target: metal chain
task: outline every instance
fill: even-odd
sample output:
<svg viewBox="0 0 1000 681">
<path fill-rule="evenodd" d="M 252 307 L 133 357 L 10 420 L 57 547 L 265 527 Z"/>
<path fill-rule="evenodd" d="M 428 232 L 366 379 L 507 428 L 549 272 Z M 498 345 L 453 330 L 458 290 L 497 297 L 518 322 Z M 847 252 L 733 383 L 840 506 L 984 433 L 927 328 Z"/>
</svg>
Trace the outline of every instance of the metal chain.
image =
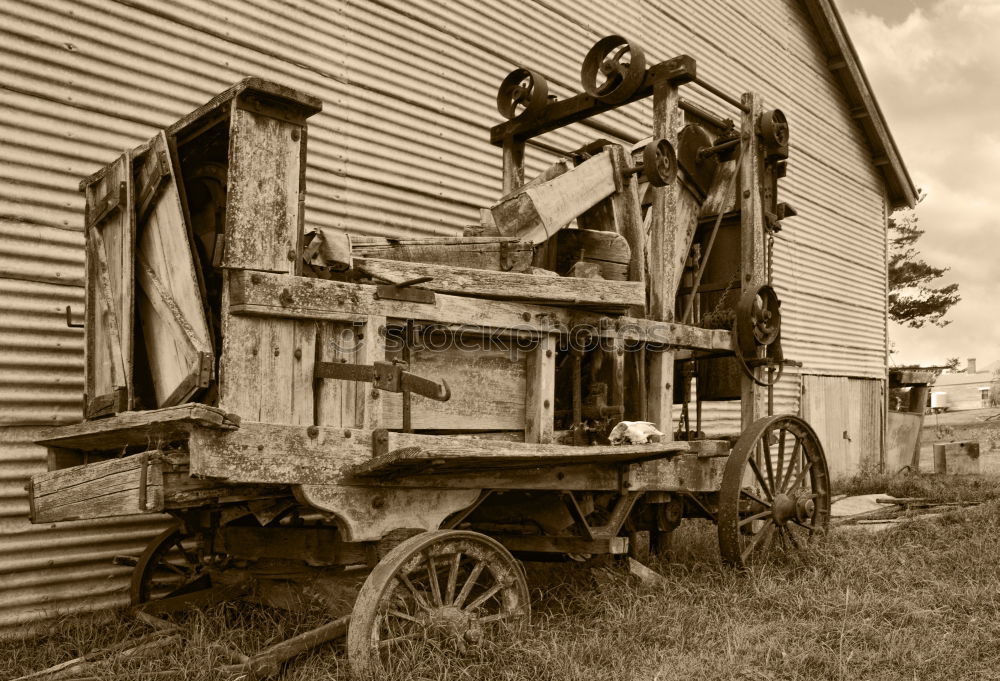
<svg viewBox="0 0 1000 681">
<path fill-rule="evenodd" d="M 774 237 L 774 233 L 768 230 L 766 262 L 767 270 L 767 286 L 773 286 L 773 259 Z"/>
</svg>

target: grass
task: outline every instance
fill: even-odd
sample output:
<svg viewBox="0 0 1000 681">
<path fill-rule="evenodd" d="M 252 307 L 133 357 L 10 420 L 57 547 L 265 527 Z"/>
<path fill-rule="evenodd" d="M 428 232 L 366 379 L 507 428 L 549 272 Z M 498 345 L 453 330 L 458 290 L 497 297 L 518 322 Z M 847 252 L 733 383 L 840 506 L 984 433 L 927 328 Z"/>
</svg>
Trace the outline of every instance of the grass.
<svg viewBox="0 0 1000 681">
<path fill-rule="evenodd" d="M 837 531 L 818 543 L 805 558 L 763 565 L 746 574 L 720 567 L 711 524 L 687 521 L 678 532 L 674 561 L 654 566 L 665 576 L 662 585 L 638 585 L 619 572 L 606 573 L 571 564 L 532 566 L 529 571 L 534 611 L 531 624 L 462 658 L 423 653 L 407 658 L 385 679 L 476 681 L 633 679 L 644 681 L 737 679 L 750 681 L 809 679 L 919 680 L 1000 679 L 1000 480 L 948 480 L 929 477 L 898 481 L 852 480 L 841 491 L 886 491 L 907 496 L 955 495 L 988 503 L 922 522 L 904 524 L 880 533 Z M 187 617 L 184 640 L 145 661 L 111 664 L 101 678 L 139 680 L 137 669 L 177 670 L 176 678 L 197 681 L 219 678 L 210 671 L 224 646 L 249 653 L 322 620 L 322 613 L 288 614 L 230 604 Z M 147 629 L 119 612 L 114 618 L 79 617 L 58 621 L 47 635 L 32 640 L 0 642 L 0 679 L 30 672 L 125 638 L 146 633 Z M 280 678 L 289 681 L 349 679 L 341 648 L 332 644 L 291 663 Z"/>
</svg>

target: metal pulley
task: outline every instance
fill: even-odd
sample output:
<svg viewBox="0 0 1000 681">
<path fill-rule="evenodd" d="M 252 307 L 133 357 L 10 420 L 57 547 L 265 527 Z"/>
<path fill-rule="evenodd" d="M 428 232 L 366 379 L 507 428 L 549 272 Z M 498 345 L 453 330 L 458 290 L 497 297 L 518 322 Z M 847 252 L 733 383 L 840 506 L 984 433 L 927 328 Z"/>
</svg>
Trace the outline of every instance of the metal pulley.
<svg viewBox="0 0 1000 681">
<path fill-rule="evenodd" d="M 581 72 L 581 84 L 587 94 L 607 104 L 620 104 L 626 102 L 639 88 L 645 79 L 646 65 L 644 52 L 637 44 L 620 35 L 610 35 L 598 41 L 585 56 Z"/>
<path fill-rule="evenodd" d="M 781 110 L 773 109 L 762 113 L 760 119 L 760 131 L 765 150 L 765 156 L 768 161 L 781 160 L 787 159 L 789 155 L 789 140 L 790 134 L 787 119 Z"/>
<path fill-rule="evenodd" d="M 508 119 L 521 118 L 527 120 L 538 116 L 545 108 L 548 101 L 548 87 L 546 79 L 541 73 L 523 67 L 519 67 L 508 74 L 501 83 L 497 97 L 497 108 L 501 115 Z"/>
<path fill-rule="evenodd" d="M 673 147 L 667 139 L 659 138 L 652 141 L 643 148 L 643 171 L 649 183 L 655 187 L 663 187 L 672 183 L 676 178 L 678 166 L 677 157 Z"/>
<path fill-rule="evenodd" d="M 688 179 L 702 195 L 707 195 L 710 189 L 719 165 L 717 154 L 704 155 L 701 151 L 712 147 L 712 138 L 708 131 L 702 126 L 695 124 L 688 124 L 682 128 L 678 135 L 678 146 L 677 159 L 679 166 L 684 172 Z"/>
<path fill-rule="evenodd" d="M 780 343 L 781 329 L 780 301 L 772 287 L 767 285 L 745 292 L 737 305 L 735 323 L 737 360 L 745 375 L 759 385 L 765 387 L 770 387 L 780 380 L 784 367 L 784 359 Z M 769 379 L 765 382 L 757 378 L 753 370 L 759 366 L 777 367 L 777 372 L 769 372 Z"/>
</svg>

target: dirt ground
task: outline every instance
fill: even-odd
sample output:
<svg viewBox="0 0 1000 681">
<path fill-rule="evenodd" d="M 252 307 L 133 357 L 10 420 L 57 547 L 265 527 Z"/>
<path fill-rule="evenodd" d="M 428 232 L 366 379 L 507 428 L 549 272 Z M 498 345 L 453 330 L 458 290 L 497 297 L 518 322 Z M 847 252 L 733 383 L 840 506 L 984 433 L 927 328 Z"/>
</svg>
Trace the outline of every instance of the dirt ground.
<svg viewBox="0 0 1000 681">
<path fill-rule="evenodd" d="M 933 443 L 975 440 L 980 443 L 980 461 L 981 473 L 986 474 L 1000 475 L 1000 408 L 988 408 L 926 415 L 921 436 L 921 450 L 920 467 L 922 472 L 934 472 Z"/>
</svg>

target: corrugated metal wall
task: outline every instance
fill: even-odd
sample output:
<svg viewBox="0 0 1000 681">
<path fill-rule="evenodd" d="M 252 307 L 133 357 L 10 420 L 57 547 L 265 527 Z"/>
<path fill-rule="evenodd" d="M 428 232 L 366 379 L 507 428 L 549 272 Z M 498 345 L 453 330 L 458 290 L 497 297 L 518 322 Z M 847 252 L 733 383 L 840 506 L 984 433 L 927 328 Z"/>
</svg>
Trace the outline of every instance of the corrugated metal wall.
<svg viewBox="0 0 1000 681">
<path fill-rule="evenodd" d="M 78 180 L 247 74 L 270 78 L 322 98 L 326 109 L 310 122 L 307 222 L 375 236 L 453 234 L 477 220 L 477 209 L 497 198 L 500 182 L 499 152 L 487 143 L 488 128 L 499 120 L 493 106 L 497 84 L 515 64 L 531 65 L 548 75 L 551 92 L 563 97 L 578 90 L 579 67 L 586 50 L 601 35 L 620 30 L 638 38 L 651 62 L 686 52 L 697 58 L 701 75 L 733 93 L 754 88 L 787 113 L 792 126 L 792 158 L 782 192 L 801 212 L 776 242 L 776 284 L 785 302 L 785 355 L 806 362 L 805 372 L 884 378 L 885 259 L 881 181 L 815 41 L 806 15 L 794 0 L 667 0 L 611 4 L 588 0 L 502 2 L 498 0 L 373 0 L 213 0 L 12 0 L 0 5 L 0 408 L 3 515 L 0 561 L 0 628 L 49 609 L 78 608 L 95 579 L 107 588 L 92 606 L 122 598 L 123 571 L 108 565 L 110 553 L 138 544 L 155 529 L 149 521 L 116 521 L 76 527 L 30 528 L 24 519 L 23 479 L 42 466 L 43 452 L 29 444 L 32 425 L 64 423 L 80 417 L 82 333 L 64 327 L 64 306 L 82 312 L 82 198 L 76 191 Z M 649 107 L 604 117 L 627 136 L 638 138 L 648 130 Z M 571 149 L 595 134 L 578 128 L 544 136 L 546 144 Z M 791 378 L 779 392 L 779 406 L 795 409 L 798 382 Z M 536 149 L 529 153 L 530 170 L 540 170 L 551 157 Z M 718 108 L 694 89 L 684 96 Z"/>
</svg>

